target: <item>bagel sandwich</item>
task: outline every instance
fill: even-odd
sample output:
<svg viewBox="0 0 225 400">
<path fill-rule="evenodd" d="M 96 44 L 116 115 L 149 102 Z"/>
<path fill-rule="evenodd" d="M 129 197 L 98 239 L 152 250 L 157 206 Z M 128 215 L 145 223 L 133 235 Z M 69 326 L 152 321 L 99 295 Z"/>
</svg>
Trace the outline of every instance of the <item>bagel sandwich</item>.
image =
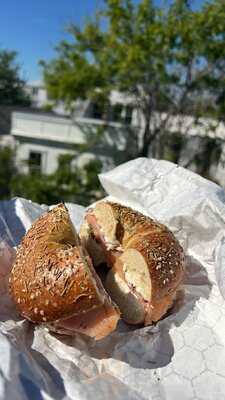
<svg viewBox="0 0 225 400">
<path fill-rule="evenodd" d="M 108 271 L 106 276 L 105 285 L 107 292 L 120 309 L 121 316 L 127 323 L 148 325 L 159 320 L 167 311 L 172 306 L 178 290 L 181 284 L 184 272 L 184 252 L 178 241 L 170 230 L 164 225 L 128 207 L 109 201 L 102 201 L 97 203 L 95 207 L 88 210 L 80 230 L 81 242 L 91 256 L 95 269 L 100 265 L 107 265 Z"/>
</svg>

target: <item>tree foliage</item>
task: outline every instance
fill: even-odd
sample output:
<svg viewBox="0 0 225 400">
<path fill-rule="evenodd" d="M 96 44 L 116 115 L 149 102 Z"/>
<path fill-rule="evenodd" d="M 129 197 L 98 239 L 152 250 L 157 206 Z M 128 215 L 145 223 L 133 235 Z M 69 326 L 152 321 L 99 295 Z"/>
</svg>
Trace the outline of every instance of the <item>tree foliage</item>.
<svg viewBox="0 0 225 400">
<path fill-rule="evenodd" d="M 203 3 L 202 8 L 192 9 L 189 1 L 175 0 L 163 8 L 158 6 L 151 0 L 140 0 L 137 4 L 129 0 L 105 0 L 105 7 L 81 28 L 74 24 L 70 26 L 71 41 L 64 40 L 56 47 L 56 58 L 49 62 L 42 62 L 44 77 L 49 93 L 53 99 L 65 101 L 68 107 L 72 107 L 76 98 L 104 99 L 107 103 L 111 90 L 117 90 L 131 96 L 134 105 L 143 120 L 144 128 L 140 138 L 140 132 L 133 130 L 130 135 L 139 135 L 139 140 L 135 140 L 136 146 L 136 155 L 148 156 L 151 145 L 157 137 L 158 141 L 167 131 L 174 115 L 192 114 L 197 120 L 203 115 L 224 118 L 225 102 L 225 15 L 224 0 L 217 0 Z"/>
<path fill-rule="evenodd" d="M 52 175 L 46 175 L 36 171 L 25 174 L 17 172 L 11 182 L 10 189 L 11 196 L 21 196 L 32 200 L 32 201 L 44 204 L 54 204 L 63 201 L 77 203 L 86 206 L 95 201 L 103 196 L 103 192 L 100 187 L 100 183 L 98 179 L 98 175 L 101 171 L 101 163 L 97 160 L 93 160 L 81 167 L 72 164 L 74 157 L 70 155 L 64 155 L 59 157 L 58 169 Z"/>
<path fill-rule="evenodd" d="M 105 196 L 97 175 L 102 171 L 102 165 L 100 161 L 96 159 L 90 161 L 83 166 L 78 167 L 74 162 L 76 160 L 74 155 L 64 155 L 59 157 L 59 162 L 57 170 L 52 175 L 46 175 L 34 170 L 27 173 L 22 173 L 18 171 L 15 162 L 15 151 L 8 147 L 0 148 L 0 200 L 9 199 L 15 196 L 20 196 L 41 204 L 55 204 L 62 201 L 75 203 L 87 206 Z M 201 150 L 198 154 L 194 154 L 191 167 L 206 178 L 214 180 L 211 175 L 210 164 L 216 163 L 219 157 L 220 147 L 218 141 L 214 142 L 214 139 L 202 138 Z M 171 142 L 170 136 L 166 136 L 164 150 L 165 152 L 164 157 L 175 163 L 177 160 L 178 148 L 181 149 L 182 145 L 180 135 L 175 137 Z"/>
<path fill-rule="evenodd" d="M 20 68 L 16 61 L 17 53 L 14 51 L 0 50 L 0 105 L 6 105 L 8 106 L 13 105 L 17 105 L 26 106 L 30 105 L 30 100 L 24 89 L 25 82 L 20 76 Z"/>
</svg>

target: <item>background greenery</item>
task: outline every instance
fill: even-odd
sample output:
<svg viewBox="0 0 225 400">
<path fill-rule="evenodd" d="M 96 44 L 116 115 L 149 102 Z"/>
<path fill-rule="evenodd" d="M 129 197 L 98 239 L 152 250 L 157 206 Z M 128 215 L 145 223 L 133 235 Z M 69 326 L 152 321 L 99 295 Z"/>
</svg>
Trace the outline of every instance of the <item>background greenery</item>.
<svg viewBox="0 0 225 400">
<path fill-rule="evenodd" d="M 190 0 L 174 0 L 159 8 L 152 0 L 144 0 L 134 3 L 130 0 L 105 0 L 104 7 L 81 27 L 72 24 L 69 28 L 71 39 L 60 43 L 56 46 L 55 58 L 48 62 L 41 61 L 44 79 L 51 101 L 63 101 L 73 117 L 76 100 L 90 99 L 104 111 L 104 124 L 95 135 L 92 131 L 86 146 L 79 151 L 90 151 L 97 145 L 107 148 L 104 132 L 110 124 L 109 106 L 111 90 L 117 90 L 129 96 L 132 105 L 137 111 L 137 120 L 143 123 L 143 132 L 129 125 L 125 126 L 125 150 L 120 153 L 116 145 L 118 138 L 110 149 L 113 154 L 115 164 L 140 156 L 151 156 L 181 163 L 185 152 L 191 154 L 185 166 L 193 169 L 204 176 L 212 179 L 210 167 L 217 163 L 220 157 L 223 141 L 215 137 L 199 139 L 194 152 L 190 146 L 188 131 L 169 133 L 168 126 L 175 116 L 179 114 L 181 126 L 187 115 L 192 115 L 197 130 L 201 128 L 201 117 L 211 117 L 218 123 L 225 120 L 225 11 L 224 0 L 205 1 L 201 7 L 193 8 Z M 101 162 L 97 160 L 91 162 L 82 168 L 75 166 L 76 157 L 66 156 L 60 158 L 58 169 L 49 177 L 33 171 L 28 174 L 21 174 L 16 168 L 14 151 L 3 147 L 0 151 L 0 198 L 5 199 L 15 195 L 19 195 L 41 203 L 54 203 L 62 200 L 76 202 L 85 205 L 103 195 L 96 175 L 101 169 Z M 24 90 L 24 82 L 20 77 L 20 69 L 16 61 L 16 53 L 0 49 L 0 105 L 29 105 L 29 99 Z M 218 124 L 214 124 L 214 128 L 208 126 L 212 133 Z"/>
<path fill-rule="evenodd" d="M 96 200 L 101 198 L 104 194 L 97 176 L 101 171 L 102 166 L 100 160 L 93 160 L 86 164 L 84 167 L 80 168 L 72 164 L 73 156 L 60 156 L 59 161 L 59 165 L 54 174 L 49 175 L 45 175 L 35 171 L 24 174 L 20 173 L 16 168 L 14 151 L 10 147 L 5 147 L 0 150 L 0 200 L 8 199 L 15 196 L 21 196 L 39 203 L 52 204 L 63 201 L 77 203 L 86 206 Z"/>
<path fill-rule="evenodd" d="M 128 138 L 126 159 L 135 157 L 151 155 L 158 158 L 158 148 L 152 144 L 161 141 L 161 137 L 165 137 L 168 125 L 175 115 L 183 116 L 192 115 L 197 126 L 200 116 L 214 117 L 218 120 L 225 118 L 225 5 L 224 0 L 205 1 L 200 7 L 193 9 L 191 0 L 175 0 L 158 7 L 153 0 L 140 0 L 137 4 L 130 0 L 105 0 L 103 9 L 81 27 L 72 24 L 68 29 L 72 39 L 63 41 L 57 45 L 55 58 L 49 62 L 42 61 L 43 74 L 49 94 L 55 101 L 63 100 L 72 113 L 75 99 L 83 99 L 90 98 L 105 108 L 105 118 L 107 122 L 110 93 L 114 89 L 129 96 L 137 112 L 137 119 L 142 120 L 144 131 L 140 138 L 140 131 L 130 129 Z M 136 147 L 130 152 L 131 137 Z"/>
<path fill-rule="evenodd" d="M 3 49 L 0 49 L 0 105 L 9 106 L 13 105 L 28 106 L 30 105 L 30 100 L 24 89 L 25 82 L 20 76 L 20 67 L 17 62 L 16 57 L 17 59 L 17 54 L 15 51 L 11 51 Z"/>
</svg>

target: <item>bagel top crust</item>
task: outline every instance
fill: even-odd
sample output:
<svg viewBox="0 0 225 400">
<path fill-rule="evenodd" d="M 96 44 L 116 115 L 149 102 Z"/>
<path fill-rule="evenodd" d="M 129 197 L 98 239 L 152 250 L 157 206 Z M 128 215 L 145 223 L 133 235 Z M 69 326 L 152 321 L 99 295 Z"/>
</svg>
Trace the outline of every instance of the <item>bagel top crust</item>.
<svg viewBox="0 0 225 400">
<path fill-rule="evenodd" d="M 103 304 L 104 299 L 96 281 L 93 277 L 90 267 L 91 261 L 88 256 L 81 247 L 79 238 L 71 222 L 68 211 L 64 204 L 59 204 L 50 211 L 44 214 L 37 220 L 33 224 L 18 247 L 16 257 L 9 279 L 10 292 L 21 315 L 34 322 L 44 323 L 54 321 L 72 316 L 81 313 L 86 312 Z"/>
</svg>

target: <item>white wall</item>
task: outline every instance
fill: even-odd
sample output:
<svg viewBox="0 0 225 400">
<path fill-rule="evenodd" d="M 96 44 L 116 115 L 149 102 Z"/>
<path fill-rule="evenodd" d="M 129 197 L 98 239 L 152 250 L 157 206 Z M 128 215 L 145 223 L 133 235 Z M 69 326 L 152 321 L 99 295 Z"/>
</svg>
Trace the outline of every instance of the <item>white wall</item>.
<svg viewBox="0 0 225 400">
<path fill-rule="evenodd" d="M 12 148 L 16 147 L 15 146 L 15 141 L 14 137 L 13 137 L 10 135 L 0 135 L 0 148 L 1 146 L 3 147 L 8 146 Z"/>
<path fill-rule="evenodd" d="M 12 115 L 12 123 L 11 134 L 16 141 L 17 147 L 17 164 L 21 171 L 27 172 L 28 168 L 27 163 L 29 159 L 30 152 L 36 152 L 41 153 L 43 162 L 42 169 L 42 173 L 50 174 L 54 172 L 58 165 L 58 159 L 59 155 L 71 153 L 75 153 L 75 145 L 85 144 L 89 138 L 96 133 L 96 127 L 100 126 L 104 123 L 98 120 L 83 118 L 78 118 L 74 121 L 66 118 L 51 117 L 40 114 L 14 112 Z M 114 139 L 110 135 L 106 129 L 106 138 L 110 146 L 113 146 L 113 139 L 116 140 L 116 144 L 119 150 L 123 144 L 123 136 L 120 132 L 121 124 L 115 123 L 110 125 L 117 131 L 113 135 Z M 92 153 L 84 153 L 76 159 L 79 165 L 83 165 L 89 160 L 96 157 L 94 149 Z M 98 156 L 103 161 L 104 165 L 108 165 L 108 159 L 113 158 L 105 152 L 103 148 Z M 114 137 L 117 132 L 118 138 Z"/>
<path fill-rule="evenodd" d="M 32 102 L 32 106 L 34 107 L 41 108 L 48 103 L 48 99 L 47 92 L 43 84 L 42 83 L 37 81 L 38 82 L 31 82 L 26 85 L 25 89 L 28 94 L 30 97 Z M 34 92 L 35 90 L 35 94 Z"/>
<path fill-rule="evenodd" d="M 53 101 L 48 98 L 47 90 L 46 89 L 44 85 L 41 81 L 35 81 L 27 84 L 25 88 L 26 92 L 27 92 L 31 99 L 32 107 L 39 109 L 43 108 L 47 105 L 52 105 L 52 109 L 55 113 L 60 115 L 69 116 L 70 114 L 68 110 L 66 110 L 63 102 L 59 102 L 55 105 Z"/>
<path fill-rule="evenodd" d="M 30 152 L 40 152 L 42 155 L 42 173 L 50 174 L 54 172 L 58 165 L 58 156 L 74 152 L 73 145 L 76 144 L 81 144 L 85 142 L 84 136 L 81 130 L 73 124 L 71 120 L 63 118 L 49 117 L 40 114 L 20 113 L 12 113 L 12 122 L 11 135 L 15 138 L 17 145 L 17 164 L 22 172 L 26 172 L 28 169 L 26 162 L 29 158 Z"/>
<path fill-rule="evenodd" d="M 43 115 L 39 114 L 25 113 L 16 113 L 16 112 L 12 114 L 12 123 L 11 134 L 17 137 L 24 137 L 43 140 L 47 140 L 56 141 L 60 143 L 75 144 L 85 143 L 85 139 L 82 130 L 69 119 L 56 117 L 50 117 Z"/>
<path fill-rule="evenodd" d="M 29 158 L 30 152 L 40 152 L 42 155 L 42 163 L 41 167 L 42 173 L 49 174 L 54 173 L 58 165 L 58 156 L 68 154 L 72 154 L 75 152 L 72 150 L 51 146 L 40 143 L 24 142 L 17 139 L 16 143 L 17 153 L 17 165 L 22 172 L 28 172 L 28 167 L 26 162 Z"/>
<path fill-rule="evenodd" d="M 96 133 L 96 126 L 101 126 L 104 121 L 87 118 L 77 118 L 73 121 L 67 118 L 51 117 L 40 114 L 20 113 L 12 114 L 12 128 L 11 133 L 16 140 L 18 145 L 18 152 L 17 159 L 19 164 L 22 165 L 24 160 L 28 160 L 30 151 L 35 151 L 43 153 L 43 157 L 44 163 L 43 168 L 43 172 L 48 174 L 54 172 L 57 166 L 58 158 L 59 154 L 67 154 L 73 150 L 73 145 L 85 144 L 88 139 L 91 135 Z M 201 137 L 207 136 L 221 139 L 225 139 L 225 125 L 209 119 L 202 119 L 198 125 L 195 124 L 193 117 L 185 117 L 173 116 L 168 123 L 167 129 L 172 132 L 179 132 L 185 135 Z M 119 154 L 118 149 L 122 153 L 125 149 L 126 140 L 124 136 L 129 135 L 129 131 L 120 123 L 110 123 L 104 130 L 107 146 L 98 150 L 92 148 L 93 154 L 98 154 L 98 157 L 104 157 L 107 162 L 114 159 L 116 150 L 116 157 L 118 158 Z M 214 177 L 219 183 L 225 187 L 225 144 L 224 144 L 222 158 L 214 172 Z M 141 136 L 143 124 L 143 119 L 138 122 L 136 110 L 134 111 L 133 122 Z M 155 113 L 154 117 L 156 126 L 163 115 Z"/>
</svg>

